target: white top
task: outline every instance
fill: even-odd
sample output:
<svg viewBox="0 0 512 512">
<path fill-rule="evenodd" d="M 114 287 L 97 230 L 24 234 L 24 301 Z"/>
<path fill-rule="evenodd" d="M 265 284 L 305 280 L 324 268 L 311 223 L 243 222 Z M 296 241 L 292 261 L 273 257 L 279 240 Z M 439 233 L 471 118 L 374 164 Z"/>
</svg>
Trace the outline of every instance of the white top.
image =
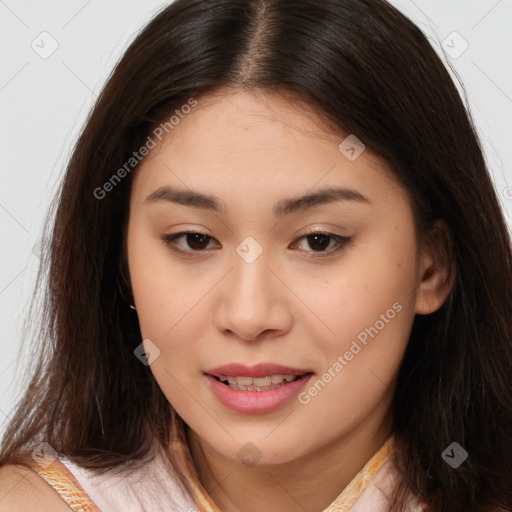
<svg viewBox="0 0 512 512">
<path fill-rule="evenodd" d="M 192 499 L 184 489 L 177 476 L 168 474 L 159 455 L 152 461 L 133 471 L 129 474 L 108 474 L 97 476 L 91 471 L 80 467 L 63 457 L 59 460 L 67 467 L 101 512 L 198 512 Z M 349 512 L 387 512 L 389 503 L 388 499 L 396 477 L 395 471 L 388 459 L 383 465 L 351 508 Z M 421 512 L 424 508 L 412 497 L 404 510 L 411 512 Z M 338 512 L 347 512 L 335 506 L 326 510 Z"/>
<path fill-rule="evenodd" d="M 166 470 L 160 455 L 153 460 L 127 474 L 110 472 L 103 475 L 97 476 L 90 470 L 82 468 L 65 457 L 58 458 L 68 469 L 100 510 L 106 512 L 198 512 L 192 499 L 184 489 L 176 474 L 173 479 Z"/>
</svg>

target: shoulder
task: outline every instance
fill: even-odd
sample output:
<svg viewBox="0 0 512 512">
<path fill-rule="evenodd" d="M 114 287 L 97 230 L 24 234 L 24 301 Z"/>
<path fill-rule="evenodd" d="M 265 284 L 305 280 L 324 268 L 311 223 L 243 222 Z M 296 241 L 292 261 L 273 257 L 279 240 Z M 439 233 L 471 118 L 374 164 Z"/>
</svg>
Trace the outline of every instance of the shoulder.
<svg viewBox="0 0 512 512">
<path fill-rule="evenodd" d="M 37 510 L 41 512 L 68 512 L 71 510 L 55 490 L 40 476 L 35 472 L 28 468 L 21 465 L 7 464 L 0 468 L 0 512 L 13 512 L 17 511 L 21 512 Z"/>
</svg>

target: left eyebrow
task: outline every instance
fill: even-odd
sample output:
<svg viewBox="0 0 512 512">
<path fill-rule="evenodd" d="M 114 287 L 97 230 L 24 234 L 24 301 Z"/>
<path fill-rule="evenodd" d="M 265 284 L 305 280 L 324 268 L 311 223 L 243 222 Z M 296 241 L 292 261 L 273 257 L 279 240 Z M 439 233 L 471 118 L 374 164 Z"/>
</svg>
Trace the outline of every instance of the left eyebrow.
<svg viewBox="0 0 512 512">
<path fill-rule="evenodd" d="M 348 188 L 331 187 L 322 189 L 315 192 L 278 201 L 273 208 L 273 212 L 276 217 L 282 217 L 291 213 L 309 209 L 318 206 L 335 202 L 345 201 L 349 201 L 367 204 L 371 204 L 371 201 L 365 196 L 356 190 Z M 160 201 L 166 201 L 188 206 L 212 211 L 220 213 L 227 213 L 228 210 L 226 204 L 218 198 L 191 190 L 180 189 L 164 186 L 158 189 L 146 197 L 143 203 L 152 203 Z"/>
<path fill-rule="evenodd" d="M 281 200 L 274 207 L 274 214 L 278 217 L 282 217 L 296 211 L 309 209 L 321 205 L 343 201 L 352 201 L 371 205 L 371 201 L 365 196 L 354 189 L 334 187 L 336 188 L 325 188 L 315 192 L 293 198 Z"/>
</svg>

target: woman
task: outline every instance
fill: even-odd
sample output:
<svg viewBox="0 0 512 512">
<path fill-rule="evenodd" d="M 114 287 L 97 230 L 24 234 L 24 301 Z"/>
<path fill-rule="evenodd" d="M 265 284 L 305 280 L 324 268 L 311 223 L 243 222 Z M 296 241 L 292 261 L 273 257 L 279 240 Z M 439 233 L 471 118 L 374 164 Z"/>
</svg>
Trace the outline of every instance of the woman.
<svg viewBox="0 0 512 512">
<path fill-rule="evenodd" d="M 29 510 L 190 510 L 225 511 L 366 510 L 486 511 L 510 509 L 512 392 L 507 378 L 512 368 L 512 339 L 508 318 L 512 303 L 511 250 L 509 235 L 471 121 L 447 71 L 419 29 L 383 0 L 219 1 L 177 0 L 154 18 L 126 51 L 98 99 L 71 158 L 61 191 L 52 233 L 41 362 L 2 442 L 0 482 L 10 489 L 0 506 Z"/>
</svg>

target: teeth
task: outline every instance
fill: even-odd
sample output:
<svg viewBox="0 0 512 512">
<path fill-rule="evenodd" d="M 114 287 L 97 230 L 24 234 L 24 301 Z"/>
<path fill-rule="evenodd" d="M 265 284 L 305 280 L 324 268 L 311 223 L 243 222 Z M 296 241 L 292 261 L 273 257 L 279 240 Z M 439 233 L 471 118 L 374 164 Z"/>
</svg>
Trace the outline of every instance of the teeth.
<svg viewBox="0 0 512 512">
<path fill-rule="evenodd" d="M 244 383 L 244 385 L 251 385 L 251 384 L 258 387 L 266 386 L 270 386 L 272 383 L 272 379 L 269 377 L 264 377 L 262 378 L 252 378 L 252 383 Z M 241 383 L 240 380 L 239 383 Z"/>
<path fill-rule="evenodd" d="M 245 386 L 249 386 L 253 384 L 253 378 L 249 377 L 242 376 L 240 377 L 236 377 L 237 383 L 240 385 Z"/>
<path fill-rule="evenodd" d="M 259 378 L 255 378 L 243 376 L 219 376 L 220 381 L 228 384 L 233 389 L 248 391 L 264 391 L 272 389 L 293 381 L 299 378 L 299 376 L 293 375 L 273 375 Z"/>
</svg>

